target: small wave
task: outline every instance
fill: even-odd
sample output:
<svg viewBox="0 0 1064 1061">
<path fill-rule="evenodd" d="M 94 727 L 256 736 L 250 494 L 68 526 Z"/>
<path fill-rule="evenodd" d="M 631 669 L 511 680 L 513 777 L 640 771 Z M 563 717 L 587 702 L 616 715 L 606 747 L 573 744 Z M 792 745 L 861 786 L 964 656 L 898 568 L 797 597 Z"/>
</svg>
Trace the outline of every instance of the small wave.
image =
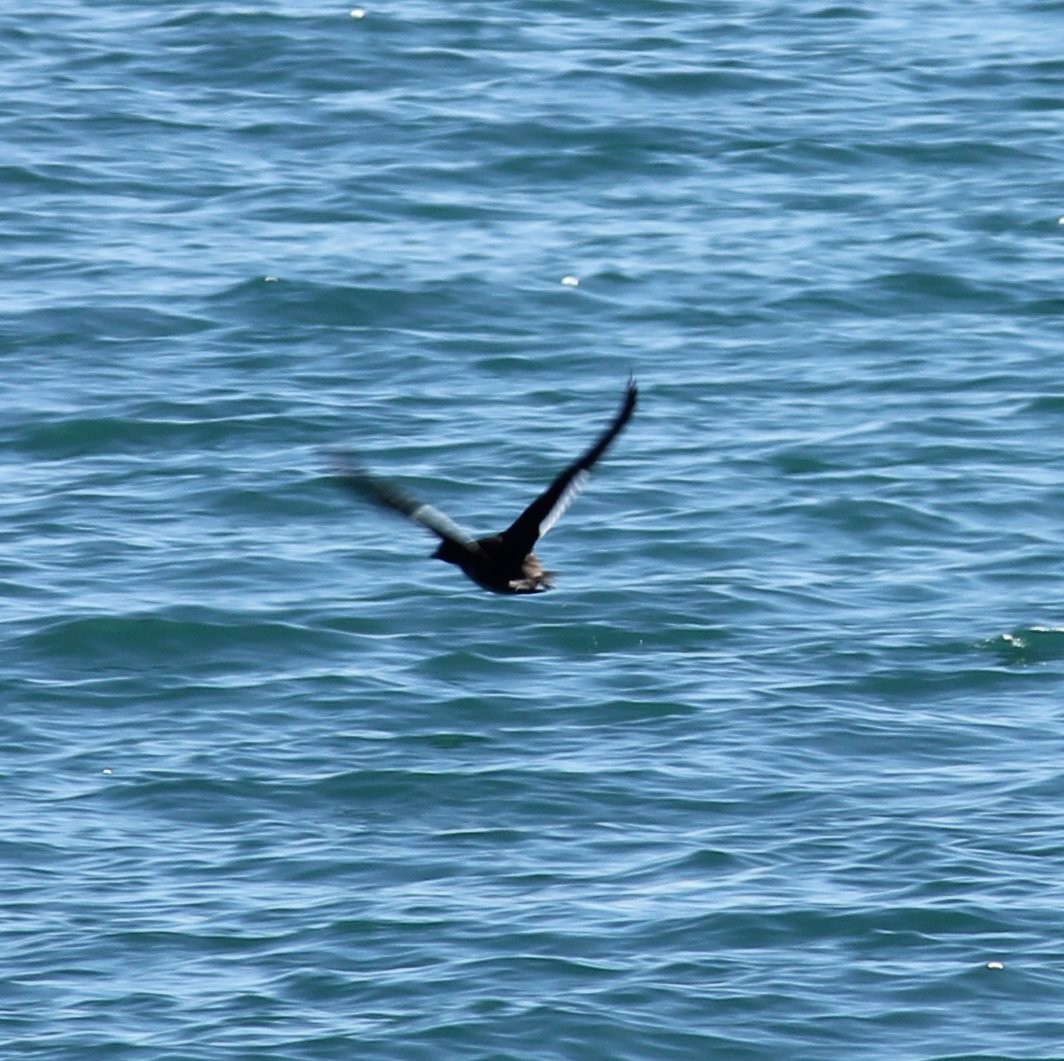
<svg viewBox="0 0 1064 1061">
<path fill-rule="evenodd" d="M 176 610 L 173 614 L 85 615 L 41 623 L 20 638 L 22 653 L 76 667 L 86 667 L 98 673 L 108 669 L 119 672 L 150 668 L 200 672 L 215 665 L 227 667 L 242 659 L 257 662 L 279 651 L 288 657 L 302 640 L 307 651 L 320 646 L 321 631 L 313 632 L 296 623 L 235 613 L 181 614 Z"/>
<path fill-rule="evenodd" d="M 90 341 L 131 341 L 142 342 L 150 338 L 181 336 L 203 331 L 211 326 L 211 322 L 199 316 L 161 311 L 144 305 L 104 305 L 68 304 L 34 310 L 20 315 L 18 322 L 21 333 L 38 341 L 58 342 L 65 339 L 76 340 L 80 343 Z"/>
<path fill-rule="evenodd" d="M 988 642 L 987 646 L 997 653 L 1004 663 L 1016 665 L 1035 664 L 1064 659 L 1064 628 L 1051 628 L 1035 626 L 1004 633 Z"/>
</svg>

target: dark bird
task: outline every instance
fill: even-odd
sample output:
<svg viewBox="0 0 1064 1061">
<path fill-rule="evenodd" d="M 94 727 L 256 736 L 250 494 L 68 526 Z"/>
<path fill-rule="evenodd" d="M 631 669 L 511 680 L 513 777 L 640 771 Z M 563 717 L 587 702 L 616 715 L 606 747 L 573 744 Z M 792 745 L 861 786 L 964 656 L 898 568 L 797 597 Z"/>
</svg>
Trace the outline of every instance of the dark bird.
<svg viewBox="0 0 1064 1061">
<path fill-rule="evenodd" d="M 546 571 L 532 550 L 538 540 L 554 526 L 587 482 L 591 468 L 602 456 L 629 420 L 636 406 L 638 391 L 634 380 L 630 380 L 621 407 L 608 427 L 588 450 L 559 474 L 547 489 L 536 498 L 506 530 L 489 537 L 473 539 L 437 509 L 414 498 L 400 488 L 368 473 L 347 454 L 337 455 L 337 475 L 340 483 L 359 496 L 401 514 L 422 525 L 441 540 L 432 557 L 455 565 L 477 584 L 490 591 L 507 594 L 523 594 L 539 592 L 552 588 L 552 572 Z"/>
</svg>

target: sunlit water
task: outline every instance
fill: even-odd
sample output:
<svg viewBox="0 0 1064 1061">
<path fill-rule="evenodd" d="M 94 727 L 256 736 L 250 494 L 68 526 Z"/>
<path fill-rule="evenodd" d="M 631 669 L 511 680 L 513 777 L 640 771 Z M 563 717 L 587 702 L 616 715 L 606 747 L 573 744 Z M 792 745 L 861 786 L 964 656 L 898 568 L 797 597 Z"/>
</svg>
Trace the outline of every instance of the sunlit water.
<svg viewBox="0 0 1064 1061">
<path fill-rule="evenodd" d="M 0 15 L 2 534 L 3 957 L 5 1057 L 134 1061 L 837 1059 L 1058 1058 L 1064 1055 L 1064 523 L 1062 415 L 1064 4 L 822 3 L 397 3 L 361 11 L 315 3 L 145 5 L 109 0 Z M 611 417 L 630 371 L 643 389 L 637 416 L 540 551 L 559 588 L 534 598 L 492 597 L 430 558 L 431 537 L 338 491 L 324 454 L 343 446 L 478 534 L 501 530 Z"/>
</svg>

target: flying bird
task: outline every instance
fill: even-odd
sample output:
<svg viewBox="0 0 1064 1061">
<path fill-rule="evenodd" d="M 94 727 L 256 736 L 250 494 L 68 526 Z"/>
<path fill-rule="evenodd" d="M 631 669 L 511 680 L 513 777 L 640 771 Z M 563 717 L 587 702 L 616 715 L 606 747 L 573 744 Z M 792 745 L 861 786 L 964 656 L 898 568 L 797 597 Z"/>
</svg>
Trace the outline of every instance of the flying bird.
<svg viewBox="0 0 1064 1061">
<path fill-rule="evenodd" d="M 586 452 L 562 471 L 546 489 L 502 533 L 474 539 L 436 508 L 418 500 L 396 485 L 372 475 L 348 454 L 336 454 L 336 475 L 341 485 L 361 497 L 413 520 L 438 537 L 440 542 L 432 557 L 458 566 L 473 581 L 485 589 L 502 594 L 524 594 L 540 592 L 553 588 L 553 573 L 546 570 L 532 550 L 538 540 L 554 526 L 586 483 L 591 469 L 626 425 L 636 407 L 638 390 L 633 378 L 628 384 L 622 404 L 609 426 Z"/>
</svg>

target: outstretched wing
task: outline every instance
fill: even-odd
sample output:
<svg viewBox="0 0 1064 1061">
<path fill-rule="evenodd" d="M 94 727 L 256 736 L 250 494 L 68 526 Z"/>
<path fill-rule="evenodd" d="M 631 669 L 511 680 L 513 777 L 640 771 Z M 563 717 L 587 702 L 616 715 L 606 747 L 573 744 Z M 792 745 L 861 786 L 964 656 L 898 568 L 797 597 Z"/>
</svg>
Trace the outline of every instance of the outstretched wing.
<svg viewBox="0 0 1064 1061">
<path fill-rule="evenodd" d="M 334 473 L 339 483 L 355 495 L 402 515 L 421 525 L 441 539 L 479 556 L 484 555 L 480 546 L 448 517 L 433 506 L 421 502 L 395 484 L 370 474 L 348 453 L 332 453 Z"/>
<path fill-rule="evenodd" d="M 522 556 L 530 552 L 538 539 L 549 531 L 561 517 L 589 479 L 590 469 L 602 456 L 627 423 L 636 408 L 638 389 L 634 380 L 630 378 L 622 405 L 609 426 L 590 449 L 558 475 L 549 487 L 534 501 L 525 510 L 501 536 L 507 546 Z"/>
</svg>

